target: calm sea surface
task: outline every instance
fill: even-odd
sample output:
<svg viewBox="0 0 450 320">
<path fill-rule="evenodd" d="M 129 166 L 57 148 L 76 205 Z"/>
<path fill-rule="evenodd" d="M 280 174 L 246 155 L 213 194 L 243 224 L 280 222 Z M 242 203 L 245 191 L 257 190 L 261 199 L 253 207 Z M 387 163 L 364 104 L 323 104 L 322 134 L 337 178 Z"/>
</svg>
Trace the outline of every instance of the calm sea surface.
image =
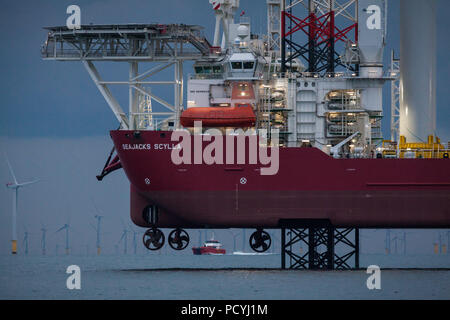
<svg viewBox="0 0 450 320">
<path fill-rule="evenodd" d="M 367 290 L 366 281 L 369 275 L 364 270 L 350 271 L 316 271 L 276 270 L 280 265 L 280 255 L 252 256 L 227 255 L 223 256 L 195 256 L 186 254 L 172 255 L 147 254 L 143 255 L 68 256 L 14 256 L 6 255 L 0 256 L 0 299 L 450 299 L 450 270 L 394 270 L 382 268 L 450 268 L 450 255 L 419 255 L 413 256 L 391 255 L 361 255 L 361 267 L 376 265 L 381 266 L 381 290 Z M 66 268 L 70 265 L 78 265 L 81 270 L 81 290 L 68 290 L 66 286 Z M 269 270 L 255 270 L 250 268 L 269 268 Z"/>
</svg>

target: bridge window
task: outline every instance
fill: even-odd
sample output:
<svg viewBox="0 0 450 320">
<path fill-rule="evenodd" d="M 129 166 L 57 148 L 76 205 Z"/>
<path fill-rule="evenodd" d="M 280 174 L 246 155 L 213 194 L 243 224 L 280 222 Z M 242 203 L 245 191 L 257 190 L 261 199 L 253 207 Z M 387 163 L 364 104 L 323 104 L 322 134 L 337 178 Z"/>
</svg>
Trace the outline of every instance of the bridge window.
<svg viewBox="0 0 450 320">
<path fill-rule="evenodd" d="M 254 65 L 254 62 L 250 61 L 249 62 L 245 62 L 243 63 L 244 69 L 253 69 Z"/>
<path fill-rule="evenodd" d="M 210 66 L 204 66 L 203 69 L 204 69 L 204 73 L 211 73 L 212 71 L 212 67 Z"/>
<path fill-rule="evenodd" d="M 199 74 L 222 73 L 222 67 L 220 66 L 196 66 L 195 68 L 194 66 L 195 73 Z"/>
<path fill-rule="evenodd" d="M 202 73 L 203 73 L 203 68 L 200 66 L 198 66 L 193 69 L 195 69 L 195 73 L 199 73 L 197 74 Z"/>
<path fill-rule="evenodd" d="M 232 69 L 242 69 L 242 62 L 238 61 L 240 62 L 231 62 L 231 65 Z"/>
</svg>

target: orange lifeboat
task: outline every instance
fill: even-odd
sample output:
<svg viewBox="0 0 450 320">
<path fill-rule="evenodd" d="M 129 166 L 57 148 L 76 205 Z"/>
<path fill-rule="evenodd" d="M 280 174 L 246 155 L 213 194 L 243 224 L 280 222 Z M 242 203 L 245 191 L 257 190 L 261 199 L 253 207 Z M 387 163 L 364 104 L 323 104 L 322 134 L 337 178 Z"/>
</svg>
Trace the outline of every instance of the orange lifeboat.
<svg viewBox="0 0 450 320">
<path fill-rule="evenodd" d="M 251 127 L 255 125 L 256 117 L 252 107 L 250 104 L 235 104 L 235 107 L 193 107 L 183 111 L 180 117 L 180 123 L 185 127 L 194 127 L 194 121 L 202 121 L 202 127 Z"/>
</svg>

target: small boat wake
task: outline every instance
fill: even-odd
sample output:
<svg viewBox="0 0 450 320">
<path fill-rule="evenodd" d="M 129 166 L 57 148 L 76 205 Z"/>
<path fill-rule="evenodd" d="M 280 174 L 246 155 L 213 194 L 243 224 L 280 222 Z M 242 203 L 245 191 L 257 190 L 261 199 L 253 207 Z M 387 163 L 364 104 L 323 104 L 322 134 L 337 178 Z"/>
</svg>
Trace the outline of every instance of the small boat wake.
<svg viewBox="0 0 450 320">
<path fill-rule="evenodd" d="M 236 255 L 242 255 L 251 256 L 268 255 L 274 255 L 278 253 L 264 253 L 248 252 L 236 251 L 231 254 Z"/>
</svg>

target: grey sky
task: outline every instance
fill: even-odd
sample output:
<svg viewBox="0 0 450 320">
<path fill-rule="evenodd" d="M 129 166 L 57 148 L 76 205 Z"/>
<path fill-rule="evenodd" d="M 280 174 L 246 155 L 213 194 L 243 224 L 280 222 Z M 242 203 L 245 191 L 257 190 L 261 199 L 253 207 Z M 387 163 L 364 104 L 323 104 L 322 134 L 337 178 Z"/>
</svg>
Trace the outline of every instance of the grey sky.
<svg viewBox="0 0 450 320">
<path fill-rule="evenodd" d="M 143 1 L 133 0 L 63 1 L 59 0 L 21 1 L 3 1 L 0 16 L 3 46 L 0 52 L 2 76 L 0 82 L 0 94 L 2 114 L 0 118 L 0 153 L 7 152 L 20 180 L 40 177 L 44 181 L 19 191 L 19 238 L 21 243 L 24 225 L 28 228 L 34 241 L 34 246 L 39 247 L 40 223 L 48 224 L 49 251 L 54 251 L 54 246 L 58 241 L 63 247 L 63 235 L 54 235 L 54 230 L 66 222 L 69 216 L 74 229 L 73 238 L 78 247 L 89 242 L 93 251 L 95 236 L 89 223 L 95 224 L 92 198 L 105 213 L 105 238 L 111 247 L 119 239 L 122 226 L 120 219 L 129 226 L 129 185 L 123 172 L 117 172 L 99 183 L 95 180 L 112 145 L 108 135 L 108 130 L 117 128 L 117 122 L 104 100 L 80 63 L 62 63 L 41 61 L 40 48 L 46 37 L 44 26 L 64 25 L 67 17 L 66 9 L 69 4 L 79 4 L 82 12 L 82 24 L 131 23 L 174 23 L 197 24 L 205 26 L 205 35 L 211 40 L 214 26 L 214 16 L 207 0 L 153 0 Z M 450 139 L 450 129 L 448 125 L 450 117 L 450 100 L 447 87 L 450 79 L 450 37 L 447 32 L 450 28 L 450 0 L 438 0 L 438 43 L 437 132 L 445 142 Z M 0 253 L 6 253 L 9 249 L 12 192 L 1 186 L 0 191 Z M 266 30 L 266 0 L 241 0 L 241 7 L 252 20 L 252 31 L 258 33 Z M 391 47 L 399 53 L 399 2 L 391 0 L 389 6 L 388 44 L 385 53 L 386 63 L 389 59 Z M 112 80 L 122 79 L 127 73 L 127 69 L 116 64 L 104 64 L 99 67 L 105 78 Z M 383 130 L 385 137 L 389 137 L 390 88 L 387 84 L 384 94 L 384 117 Z M 6 164 L 1 154 L 0 167 L 0 182 L 4 183 L 11 180 Z M 168 101 L 172 101 L 173 88 L 160 88 L 159 95 Z M 114 90 L 118 100 L 126 106 L 127 100 L 127 90 Z M 429 233 L 427 243 L 419 246 L 426 251 L 436 233 Z M 189 63 L 185 67 L 185 77 L 191 72 Z M 140 236 L 138 246 L 142 248 Z"/>
<path fill-rule="evenodd" d="M 79 63 L 62 63 L 41 61 L 39 49 L 47 36 L 43 26 L 64 25 L 67 17 L 66 9 L 69 4 L 76 3 L 81 7 L 83 24 L 122 23 L 176 23 L 199 24 L 205 27 L 205 35 L 211 40 L 214 26 L 214 16 L 207 0 L 155 0 L 149 1 L 139 0 L 123 1 L 119 0 L 75 1 L 39 0 L 41 1 L 10 1 L 3 3 L 0 15 L 0 25 L 3 31 L 3 45 L 0 54 L 2 75 L 0 89 L 3 115 L 0 119 L 0 135 L 11 137 L 74 137 L 98 135 L 104 135 L 108 130 L 116 127 L 117 123 L 102 97 L 90 79 L 87 73 Z M 446 88 L 450 78 L 450 62 L 448 58 L 450 47 L 449 35 L 450 21 L 447 17 L 450 9 L 450 2 L 446 0 L 438 0 L 438 43 L 437 132 L 445 142 L 450 139 L 449 129 L 446 124 L 450 118 L 450 99 Z M 241 0 L 241 7 L 251 19 L 253 32 L 266 31 L 266 21 L 265 0 Z M 399 54 L 399 1 L 391 0 L 389 6 L 388 44 L 385 53 L 386 63 L 390 58 L 390 51 L 393 47 Z M 99 67 L 105 79 L 122 79 L 128 70 L 115 64 L 104 64 Z M 389 137 L 390 89 L 387 84 L 384 96 L 385 117 L 383 127 L 384 136 Z M 127 90 L 116 89 L 115 93 L 119 101 L 126 105 L 127 99 Z M 158 89 L 160 95 L 171 101 L 173 89 L 162 87 Z M 185 76 L 191 72 L 188 63 L 185 68 Z"/>
</svg>

